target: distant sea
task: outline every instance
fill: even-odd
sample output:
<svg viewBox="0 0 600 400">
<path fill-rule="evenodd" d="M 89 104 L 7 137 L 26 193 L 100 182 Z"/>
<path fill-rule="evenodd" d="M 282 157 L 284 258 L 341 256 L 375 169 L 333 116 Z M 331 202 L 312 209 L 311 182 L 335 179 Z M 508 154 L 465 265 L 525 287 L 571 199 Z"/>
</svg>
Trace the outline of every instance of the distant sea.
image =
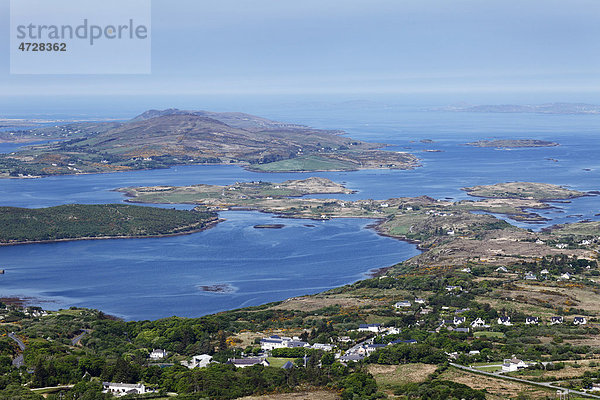
<svg viewBox="0 0 600 400">
<path fill-rule="evenodd" d="M 318 292 L 363 278 L 369 270 L 388 266 L 419 254 L 414 245 L 378 235 L 368 227 L 370 220 L 350 219 L 319 221 L 280 219 L 259 212 L 223 212 L 225 222 L 209 230 L 191 235 L 165 238 L 87 241 L 0 247 L 0 266 L 7 273 L 0 276 L 0 297 L 27 297 L 31 303 L 54 309 L 72 306 L 97 308 L 125 319 L 154 319 L 174 315 L 191 317 Z M 230 184 L 237 181 L 260 180 L 278 181 L 316 176 L 326 177 L 359 191 L 351 195 L 317 196 L 353 199 L 428 195 L 437 198 L 457 200 L 470 198 L 461 187 L 509 181 L 530 181 L 557 184 L 584 191 L 599 190 L 600 116 L 582 115 L 495 114 L 430 111 L 425 107 L 391 107 L 374 104 L 338 104 L 327 106 L 307 103 L 248 110 L 264 117 L 329 129 L 343 129 L 353 138 L 389 144 L 388 150 L 412 152 L 420 158 L 422 166 L 413 170 L 374 170 L 350 172 L 266 174 L 248 172 L 236 166 L 187 166 L 161 170 L 0 181 L 0 206 L 41 207 L 70 203 L 103 203 L 124 201 L 122 194 L 110 190 L 118 187 L 140 185 Z M 557 223 L 574 222 L 585 219 L 598 220 L 599 197 L 591 196 L 574 200 L 570 203 L 555 203 L 553 208 L 541 212 L 549 221 L 542 224 L 510 223 L 535 230 Z M 497 138 L 529 138 L 559 142 L 557 147 L 504 150 L 464 146 L 466 142 Z M 284 229 L 253 229 L 254 224 L 283 223 Z M 222 292 L 206 292 L 203 287 L 215 285 L 226 289 Z M 0 152 L 13 152 L 18 146 L 0 144 Z"/>
</svg>

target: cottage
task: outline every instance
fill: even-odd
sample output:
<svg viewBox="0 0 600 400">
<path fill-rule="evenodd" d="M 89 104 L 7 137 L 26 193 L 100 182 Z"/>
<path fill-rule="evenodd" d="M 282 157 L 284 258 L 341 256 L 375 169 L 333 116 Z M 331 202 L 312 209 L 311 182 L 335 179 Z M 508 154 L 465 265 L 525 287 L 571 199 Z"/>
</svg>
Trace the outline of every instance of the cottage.
<svg viewBox="0 0 600 400">
<path fill-rule="evenodd" d="M 396 302 L 394 305 L 395 308 L 408 308 L 412 306 L 412 304 L 411 302 L 407 300 L 403 300 L 403 301 Z"/>
<path fill-rule="evenodd" d="M 529 324 L 533 324 L 535 325 L 539 324 L 539 318 L 537 317 L 526 317 L 526 319 L 525 323 L 529 325 Z"/>
<path fill-rule="evenodd" d="M 495 269 L 496 272 L 507 273 L 508 271 L 508 269 L 506 267 L 502 266 Z"/>
<path fill-rule="evenodd" d="M 515 359 L 514 355 L 512 359 L 505 359 L 502 365 L 502 372 L 512 372 L 520 370 L 518 369 L 523 369 L 528 367 L 528 364 L 521 360 L 516 358 Z"/>
<path fill-rule="evenodd" d="M 326 351 L 331 351 L 333 350 L 333 346 L 329 344 L 326 344 L 316 343 L 312 345 L 313 350 L 314 349 Z"/>
<path fill-rule="evenodd" d="M 379 332 L 381 328 L 381 324 L 362 324 L 360 325 L 359 326 L 358 331 L 365 332 L 370 332 L 379 333 Z"/>
<path fill-rule="evenodd" d="M 415 303 L 420 304 L 425 304 L 426 301 L 424 299 L 420 298 L 415 298 L 414 301 Z"/>
<path fill-rule="evenodd" d="M 549 273 L 550 272 L 546 269 L 544 269 L 539 273 L 542 275 L 548 275 Z"/>
<path fill-rule="evenodd" d="M 574 317 L 573 324 L 576 325 L 584 325 L 588 322 L 587 321 L 585 317 Z"/>
<path fill-rule="evenodd" d="M 478 350 L 472 350 L 471 352 L 470 350 L 468 354 L 471 356 L 476 355 L 480 355 L 480 351 Z"/>
<path fill-rule="evenodd" d="M 466 319 L 465 317 L 459 317 L 455 316 L 453 322 L 454 325 L 459 325 L 465 323 Z"/>
<path fill-rule="evenodd" d="M 478 328 L 487 327 L 484 320 L 481 318 L 477 318 L 477 319 L 473 321 L 470 325 L 474 328 Z"/>
<path fill-rule="evenodd" d="M 287 370 L 294 368 L 295 366 L 291 361 L 287 361 L 281 368 Z"/>
<path fill-rule="evenodd" d="M 572 277 L 570 273 L 566 272 L 567 273 L 562 274 L 559 279 L 564 280 L 568 280 Z"/>
<path fill-rule="evenodd" d="M 460 286 L 446 286 L 446 290 L 450 292 L 455 291 L 462 291 L 462 287 Z"/>
<path fill-rule="evenodd" d="M 229 359 L 226 364 L 231 364 L 235 366 L 237 368 L 243 368 L 255 365 L 259 365 L 268 366 L 271 364 L 264 358 L 246 358 L 242 359 Z"/>
<path fill-rule="evenodd" d="M 497 321 L 498 324 L 507 326 L 511 326 L 512 324 L 510 321 L 510 317 L 499 317 Z"/>
<path fill-rule="evenodd" d="M 147 393 L 145 386 L 142 384 L 115 383 L 109 382 L 103 382 L 103 388 L 102 392 L 110 394 L 119 397 L 132 394 L 142 394 Z"/>
<path fill-rule="evenodd" d="M 353 353 L 351 354 L 347 354 L 340 357 L 339 360 L 346 363 L 349 362 L 356 362 L 361 361 L 365 358 L 364 355 L 356 354 L 357 353 Z"/>
<path fill-rule="evenodd" d="M 529 272 L 525 275 L 524 279 L 527 280 L 537 280 L 537 276 L 531 272 Z"/>
<path fill-rule="evenodd" d="M 262 351 L 268 351 L 279 348 L 309 347 L 308 343 L 300 340 L 297 338 L 281 337 L 277 335 L 273 335 L 269 337 L 261 339 L 260 343 Z"/>
<path fill-rule="evenodd" d="M 369 355 L 381 348 L 383 348 L 387 346 L 386 344 L 369 344 L 364 347 L 366 351 L 366 354 Z"/>
<path fill-rule="evenodd" d="M 391 335 L 393 334 L 397 334 L 401 333 L 401 329 L 400 328 L 392 327 L 385 327 L 387 328 L 382 328 L 381 331 L 386 333 L 387 334 Z"/>
<path fill-rule="evenodd" d="M 551 317 L 551 325 L 560 324 L 562 324 L 564 322 L 564 318 L 561 316 L 555 316 Z"/>
<path fill-rule="evenodd" d="M 166 350 L 160 349 L 155 349 L 150 353 L 149 358 L 153 360 L 159 360 L 165 358 L 166 358 L 167 354 Z"/>
<path fill-rule="evenodd" d="M 473 271 L 468 267 L 466 268 L 461 269 L 461 272 L 470 273 Z"/>
<path fill-rule="evenodd" d="M 196 368 L 203 368 L 208 366 L 212 361 L 212 356 L 211 356 L 207 354 L 201 354 L 203 355 L 199 355 L 192 357 L 193 358 L 189 361 L 181 361 L 181 364 L 186 367 L 191 369 Z"/>
</svg>

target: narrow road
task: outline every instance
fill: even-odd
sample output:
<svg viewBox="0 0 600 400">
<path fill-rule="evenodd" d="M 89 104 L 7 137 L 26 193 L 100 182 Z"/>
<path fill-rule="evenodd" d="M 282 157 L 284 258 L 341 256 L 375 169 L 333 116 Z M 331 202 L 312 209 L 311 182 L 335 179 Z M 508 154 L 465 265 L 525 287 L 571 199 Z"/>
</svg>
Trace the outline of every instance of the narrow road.
<svg viewBox="0 0 600 400">
<path fill-rule="evenodd" d="M 26 348 L 25 344 L 16 336 L 14 332 L 8 333 L 8 337 L 17 343 L 21 351 L 24 351 Z M 18 368 L 25 365 L 24 362 L 24 358 L 23 354 L 22 354 L 13 359 L 12 364 L 13 366 Z"/>
<path fill-rule="evenodd" d="M 71 340 L 73 346 L 78 346 L 82 338 L 87 334 L 91 332 L 90 330 L 86 329 L 82 329 L 82 333 Z"/>
<path fill-rule="evenodd" d="M 600 399 L 600 396 L 591 394 L 584 392 L 570 389 L 566 389 L 552 384 L 547 382 L 537 382 L 531 381 L 524 379 L 482 371 L 477 369 L 453 363 L 448 363 L 452 366 L 460 369 L 479 374 L 486 375 L 499 379 L 511 380 L 514 381 L 531 385 L 539 386 L 551 389 L 562 391 L 567 391 L 571 394 L 579 395 L 584 397 L 595 398 Z"/>
</svg>

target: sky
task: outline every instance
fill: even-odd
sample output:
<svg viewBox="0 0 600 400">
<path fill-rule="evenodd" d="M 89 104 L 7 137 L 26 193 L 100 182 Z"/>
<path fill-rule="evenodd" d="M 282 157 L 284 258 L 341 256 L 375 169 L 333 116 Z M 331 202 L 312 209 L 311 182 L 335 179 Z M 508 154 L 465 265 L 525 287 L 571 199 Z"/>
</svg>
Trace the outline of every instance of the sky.
<svg viewBox="0 0 600 400">
<path fill-rule="evenodd" d="M 600 0 L 307 0 L 152 0 L 152 73 L 144 75 L 10 75 L 8 50 L 9 22 L 9 0 L 0 0 L 0 47 L 0 97 L 5 99 L 50 96 L 191 96 L 198 95 L 233 96 L 273 95 L 304 96 L 335 95 L 358 98 L 380 95 L 442 97 L 448 101 L 476 99 L 493 103 L 497 100 L 581 101 L 600 102 Z"/>
</svg>

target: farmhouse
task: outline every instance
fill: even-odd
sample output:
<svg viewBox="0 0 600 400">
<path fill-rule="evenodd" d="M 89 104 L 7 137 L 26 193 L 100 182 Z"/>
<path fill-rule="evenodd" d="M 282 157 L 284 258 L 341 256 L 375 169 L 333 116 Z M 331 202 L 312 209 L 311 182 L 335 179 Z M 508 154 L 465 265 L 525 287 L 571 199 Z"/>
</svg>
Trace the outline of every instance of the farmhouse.
<svg viewBox="0 0 600 400">
<path fill-rule="evenodd" d="M 498 324 L 507 326 L 511 326 L 512 324 L 510 321 L 510 317 L 499 317 L 497 321 Z"/>
<path fill-rule="evenodd" d="M 166 350 L 160 349 L 155 349 L 149 354 L 150 359 L 155 360 L 159 360 L 165 358 L 166 358 L 167 354 Z"/>
<path fill-rule="evenodd" d="M 560 324 L 562 324 L 564 322 L 564 318 L 561 316 L 555 316 L 551 317 L 551 325 Z"/>
<path fill-rule="evenodd" d="M 142 394 L 147 393 L 145 386 L 142 384 L 115 383 L 110 382 L 103 382 L 103 388 L 102 392 L 105 393 L 111 394 L 119 397 L 131 394 Z"/>
<path fill-rule="evenodd" d="M 526 317 L 526 319 L 525 323 L 529 325 L 531 324 L 535 325 L 539 324 L 539 318 L 537 317 Z"/>
<path fill-rule="evenodd" d="M 181 364 L 191 369 L 196 368 L 203 368 L 208 366 L 212 361 L 212 356 L 211 356 L 207 354 L 201 354 L 203 355 L 199 355 L 192 357 L 191 361 L 182 361 Z"/>
<path fill-rule="evenodd" d="M 477 319 L 473 321 L 470 325 L 474 328 L 478 328 L 487 327 L 486 323 L 485 325 L 485 320 L 484 320 L 481 318 L 477 318 Z"/>
<path fill-rule="evenodd" d="M 527 363 L 521 360 L 516 358 L 515 359 L 514 355 L 512 359 L 505 359 L 502 365 L 502 372 L 512 372 L 516 371 L 520 369 L 523 369 L 528 367 Z"/>
<path fill-rule="evenodd" d="M 265 359 L 263 358 L 246 358 L 242 359 L 229 359 L 226 364 L 231 364 L 238 368 L 243 368 L 255 365 L 259 365 L 268 366 L 271 364 Z"/>
<path fill-rule="evenodd" d="M 360 325 L 359 326 L 358 331 L 363 332 L 372 332 L 377 333 L 379 332 L 381 328 L 381 324 L 362 324 Z"/>
<path fill-rule="evenodd" d="M 587 321 L 585 317 L 574 317 L 573 324 L 576 325 L 584 325 L 588 322 Z"/>
</svg>

